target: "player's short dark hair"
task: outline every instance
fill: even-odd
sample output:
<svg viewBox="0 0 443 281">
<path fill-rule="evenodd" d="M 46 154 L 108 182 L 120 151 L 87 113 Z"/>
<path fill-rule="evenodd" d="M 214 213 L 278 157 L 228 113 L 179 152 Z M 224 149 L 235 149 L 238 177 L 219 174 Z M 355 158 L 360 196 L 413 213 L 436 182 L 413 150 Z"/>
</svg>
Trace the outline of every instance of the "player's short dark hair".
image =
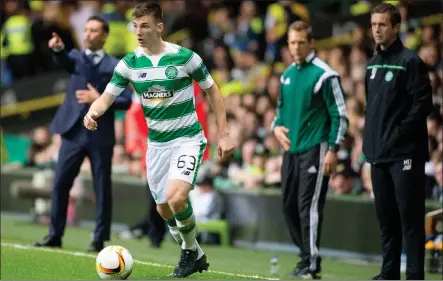
<svg viewBox="0 0 443 281">
<path fill-rule="evenodd" d="M 109 26 L 108 22 L 101 17 L 97 15 L 95 15 L 88 18 L 87 22 L 92 21 L 97 21 L 101 23 L 102 25 L 102 31 L 105 33 L 109 34 L 110 29 Z"/>
<path fill-rule="evenodd" d="M 381 3 L 372 9 L 371 13 L 371 17 L 373 14 L 380 13 L 389 13 L 391 22 L 391 24 L 393 27 L 401 23 L 401 15 L 399 9 L 393 5 L 388 3 Z"/>
<path fill-rule="evenodd" d="M 140 3 L 136 5 L 133 11 L 132 16 L 134 18 L 139 18 L 145 16 L 152 16 L 155 21 L 158 22 L 163 22 L 163 12 L 161 7 L 158 3 L 154 2 L 148 2 L 144 3 Z"/>
<path fill-rule="evenodd" d="M 304 31 L 307 33 L 307 37 L 308 41 L 311 41 L 313 38 L 313 34 L 311 26 L 306 22 L 299 20 L 301 21 L 296 21 L 292 23 L 289 27 L 288 31 L 292 30 L 299 31 Z"/>
</svg>

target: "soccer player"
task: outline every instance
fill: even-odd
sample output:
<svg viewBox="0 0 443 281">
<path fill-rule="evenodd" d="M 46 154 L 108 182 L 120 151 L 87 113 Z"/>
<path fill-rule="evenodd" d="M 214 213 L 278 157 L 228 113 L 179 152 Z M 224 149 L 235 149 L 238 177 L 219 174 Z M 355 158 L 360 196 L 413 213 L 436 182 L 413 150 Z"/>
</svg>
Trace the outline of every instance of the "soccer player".
<svg viewBox="0 0 443 281">
<path fill-rule="evenodd" d="M 294 243 L 299 247 L 301 260 L 290 276 L 316 279 L 321 270 L 321 261 L 319 255 L 319 245 L 323 211 L 328 185 L 329 176 L 334 172 L 337 164 L 337 151 L 344 139 L 347 128 L 347 118 L 343 94 L 339 74 L 331 69 L 327 64 L 316 57 L 313 47 L 312 29 L 308 24 L 302 21 L 296 21 L 290 25 L 288 32 L 288 47 L 294 61 L 284 72 L 281 77 L 280 98 L 273 130 L 284 150 L 281 182 L 282 186 L 284 215 Z"/>
<path fill-rule="evenodd" d="M 149 129 L 147 159 L 147 178 L 159 212 L 166 221 L 173 236 L 182 248 L 180 260 L 174 270 L 173 277 L 186 277 L 198 271 L 207 270 L 209 265 L 206 256 L 199 246 L 196 240 L 195 217 L 191 206 L 188 202 L 188 194 L 193 188 L 207 141 L 204 136 L 201 124 L 197 120 L 194 103 L 193 79 L 206 92 L 217 118 L 219 138 L 218 153 L 223 160 L 233 152 L 234 144 L 229 135 L 224 104 L 219 88 L 214 82 L 199 55 L 188 49 L 162 40 L 161 35 L 164 26 L 162 21 L 163 15 L 160 5 L 149 2 L 136 5 L 133 11 L 133 22 L 137 39 L 140 47 L 125 56 L 117 65 L 112 78 L 101 97 L 93 103 L 84 119 L 84 125 L 90 130 L 98 130 L 99 118 L 111 105 L 124 88 L 131 82 L 141 101 Z"/>
</svg>

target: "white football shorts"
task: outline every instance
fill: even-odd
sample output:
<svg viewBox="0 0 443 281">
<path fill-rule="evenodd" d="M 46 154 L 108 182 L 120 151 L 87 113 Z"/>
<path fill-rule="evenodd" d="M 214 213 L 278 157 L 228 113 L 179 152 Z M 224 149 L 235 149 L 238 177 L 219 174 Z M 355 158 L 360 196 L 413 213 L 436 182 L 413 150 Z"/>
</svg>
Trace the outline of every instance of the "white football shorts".
<svg viewBox="0 0 443 281">
<path fill-rule="evenodd" d="M 167 203 L 166 192 L 167 184 L 170 179 L 179 179 L 191 184 L 193 189 L 196 180 L 199 167 L 202 161 L 204 151 L 207 143 L 202 141 L 200 144 L 190 143 L 192 144 L 184 144 L 180 147 L 162 148 L 148 147 L 146 159 L 147 165 L 147 178 L 150 189 L 154 199 L 157 204 L 163 204 Z"/>
</svg>

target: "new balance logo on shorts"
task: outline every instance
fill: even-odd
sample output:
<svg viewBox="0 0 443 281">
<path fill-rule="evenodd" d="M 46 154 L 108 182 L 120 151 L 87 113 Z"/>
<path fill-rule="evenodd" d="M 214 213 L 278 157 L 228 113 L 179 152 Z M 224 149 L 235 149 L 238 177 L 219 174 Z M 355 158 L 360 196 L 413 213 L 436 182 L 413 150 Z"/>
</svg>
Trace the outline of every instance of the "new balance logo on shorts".
<svg viewBox="0 0 443 281">
<path fill-rule="evenodd" d="M 147 74 L 148 73 L 140 73 L 138 78 L 146 78 Z"/>
<path fill-rule="evenodd" d="M 183 170 L 181 174 L 186 175 L 186 176 L 190 175 L 190 171 L 184 170 L 184 172 Z"/>
</svg>

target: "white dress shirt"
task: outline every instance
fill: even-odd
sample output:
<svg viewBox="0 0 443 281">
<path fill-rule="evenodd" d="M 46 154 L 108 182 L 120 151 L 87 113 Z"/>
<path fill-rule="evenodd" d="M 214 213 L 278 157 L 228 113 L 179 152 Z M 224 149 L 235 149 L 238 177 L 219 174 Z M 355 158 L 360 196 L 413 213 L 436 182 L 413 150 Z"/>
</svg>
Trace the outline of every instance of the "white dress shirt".
<svg viewBox="0 0 443 281">
<path fill-rule="evenodd" d="M 87 56 L 91 56 L 89 55 L 93 54 L 95 55 L 93 59 L 93 63 L 96 64 L 97 64 L 104 58 L 105 54 L 103 49 L 98 50 L 94 52 L 89 49 L 85 49 L 85 53 Z"/>
</svg>

